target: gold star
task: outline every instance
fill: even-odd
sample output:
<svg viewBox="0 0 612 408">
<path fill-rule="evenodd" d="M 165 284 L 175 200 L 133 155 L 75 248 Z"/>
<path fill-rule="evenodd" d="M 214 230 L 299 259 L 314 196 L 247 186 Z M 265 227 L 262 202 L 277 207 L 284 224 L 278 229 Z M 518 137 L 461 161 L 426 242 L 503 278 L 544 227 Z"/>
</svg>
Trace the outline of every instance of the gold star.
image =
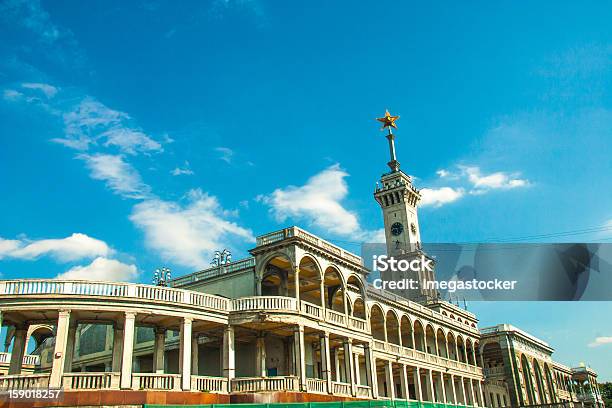
<svg viewBox="0 0 612 408">
<path fill-rule="evenodd" d="M 400 116 L 392 116 L 386 109 L 385 116 L 381 118 L 377 118 L 376 120 L 382 123 L 383 123 L 382 129 L 388 128 L 392 127 L 397 129 L 397 125 L 394 122 L 400 118 Z"/>
</svg>

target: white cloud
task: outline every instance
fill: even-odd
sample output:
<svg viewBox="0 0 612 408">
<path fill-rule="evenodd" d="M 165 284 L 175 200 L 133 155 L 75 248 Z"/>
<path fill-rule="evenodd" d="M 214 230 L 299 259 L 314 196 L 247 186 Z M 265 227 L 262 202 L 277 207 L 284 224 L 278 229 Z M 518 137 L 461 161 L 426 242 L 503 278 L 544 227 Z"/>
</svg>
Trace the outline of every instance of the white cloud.
<svg viewBox="0 0 612 408">
<path fill-rule="evenodd" d="M 146 245 L 155 251 L 159 251 L 162 257 L 182 265 L 197 268 L 201 268 L 209 264 L 211 252 L 231 245 L 235 240 L 253 242 L 254 238 L 251 231 L 227 220 L 233 213 L 222 209 L 216 197 L 208 195 L 200 190 L 191 190 L 188 195 L 186 205 L 155 199 L 148 200 L 134 206 L 130 219 L 134 224 L 144 232 Z"/>
<path fill-rule="evenodd" d="M 422 197 L 420 204 L 422 206 L 428 206 L 439 207 L 446 204 L 456 201 L 464 196 L 465 192 L 463 188 L 440 187 L 442 188 L 424 188 L 420 190 Z"/>
<path fill-rule="evenodd" d="M 304 186 L 289 186 L 283 189 L 277 189 L 268 196 L 259 196 L 258 200 L 270 206 L 271 210 L 278 222 L 284 222 L 289 218 L 301 219 L 323 230 L 334 234 L 345 235 L 353 234 L 360 231 L 360 227 L 356 214 L 344 208 L 340 202 L 348 195 L 348 187 L 344 179 L 349 175 L 336 164 L 311 177 Z"/>
<path fill-rule="evenodd" d="M 225 147 L 218 147 L 214 149 L 216 152 L 220 153 L 219 159 L 224 161 L 229 164 L 230 162 L 231 164 L 234 155 L 234 151 L 232 149 Z"/>
<path fill-rule="evenodd" d="M 65 262 L 73 261 L 86 258 L 92 258 L 96 256 L 107 256 L 113 252 L 104 241 L 93 238 L 81 233 L 75 233 L 68 237 L 60 239 L 47 239 L 30 241 L 26 239 L 12 240 L 5 240 L 0 237 L 0 259 L 5 258 L 11 258 L 29 260 L 37 259 L 41 256 L 46 255 L 50 256 L 60 261 Z"/>
<path fill-rule="evenodd" d="M 24 94 L 20 92 L 13 89 L 5 89 L 3 92 L 3 98 L 8 101 L 12 101 L 12 102 L 20 100 L 24 97 Z"/>
<path fill-rule="evenodd" d="M 58 90 L 56 87 L 48 84 L 42 83 L 24 83 L 23 82 L 22 87 L 28 89 L 37 90 L 41 92 L 48 98 L 52 98 L 57 94 Z"/>
<path fill-rule="evenodd" d="M 139 130 L 121 127 L 117 127 L 109 130 L 100 135 L 106 138 L 105 146 L 116 146 L 120 148 L 120 150 L 129 154 L 135 154 L 139 151 L 145 152 L 154 151 L 163 151 L 162 145 Z"/>
<path fill-rule="evenodd" d="M 162 145 L 137 128 L 130 125 L 130 118 L 128 114 L 110 108 L 91 97 L 86 97 L 71 110 L 63 114 L 65 137 L 51 140 L 77 150 L 87 150 L 90 146 L 98 143 L 101 139 L 105 140 L 103 145 L 107 147 L 112 146 L 118 147 L 122 152 L 133 155 L 138 153 L 159 152 L 163 151 Z"/>
<path fill-rule="evenodd" d="M 185 160 L 184 166 L 183 168 L 177 167 L 173 170 L 172 169 L 171 174 L 174 176 L 187 175 L 193 175 L 194 173 L 190 168 L 189 162 Z"/>
<path fill-rule="evenodd" d="M 98 257 L 92 261 L 89 265 L 83 266 L 76 266 L 63 273 L 58 275 L 55 279 L 106 281 L 117 281 L 121 282 L 134 280 L 138 275 L 138 271 L 135 265 L 131 265 L 125 264 L 119 261 L 102 257 Z"/>
<path fill-rule="evenodd" d="M 448 177 L 450 174 L 450 172 L 444 169 L 441 169 L 437 171 L 436 170 L 436 174 L 441 178 Z"/>
<path fill-rule="evenodd" d="M 612 337 L 596 337 L 594 341 L 588 344 L 588 346 L 592 348 L 597 347 L 608 344 L 612 344 Z"/>
<path fill-rule="evenodd" d="M 519 173 L 513 173 L 511 174 L 503 172 L 497 172 L 483 175 L 479 167 L 471 166 L 472 167 L 463 166 L 461 168 L 467 176 L 469 181 L 473 185 L 477 193 L 481 190 L 494 189 L 509 189 L 526 186 L 529 184 L 528 180 L 517 178 Z"/>
<path fill-rule="evenodd" d="M 303 220 L 310 225 L 327 233 L 344 236 L 350 236 L 354 239 L 369 242 L 379 242 L 384 241 L 384 230 L 365 231 L 360 224 L 356 213 L 345 208 L 341 203 L 348 194 L 348 187 L 345 178 L 349 175 L 339 165 L 335 164 L 308 179 L 305 185 L 299 186 L 291 186 L 277 189 L 268 195 L 259 195 L 256 200 L 269 206 L 271 212 L 278 222 L 284 222 L 288 219 Z"/>
<path fill-rule="evenodd" d="M 33 0 L 31 1 L 19 0 L 0 2 L 0 19 L 14 24 L 18 24 L 30 30 L 39 36 L 40 39 L 48 43 L 53 43 L 62 35 L 67 35 L 61 29 L 52 22 L 49 15 L 41 6 L 40 1 Z"/>
<path fill-rule="evenodd" d="M 90 175 L 93 179 L 102 180 L 106 182 L 108 188 L 117 194 L 127 198 L 138 199 L 142 199 L 150 197 L 150 187 L 142 182 L 140 175 L 130 164 L 126 163 L 121 155 L 96 154 L 92 155 L 82 154 L 76 157 L 85 161 L 87 166 L 90 171 Z"/>
</svg>

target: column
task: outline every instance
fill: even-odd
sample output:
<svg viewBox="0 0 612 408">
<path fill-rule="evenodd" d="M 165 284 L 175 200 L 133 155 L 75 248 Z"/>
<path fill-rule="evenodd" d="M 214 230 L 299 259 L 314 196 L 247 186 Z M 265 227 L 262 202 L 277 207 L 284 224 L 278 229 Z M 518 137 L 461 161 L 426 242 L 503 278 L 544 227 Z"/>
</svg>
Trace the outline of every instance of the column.
<svg viewBox="0 0 612 408">
<path fill-rule="evenodd" d="M 451 381 L 451 385 L 453 400 L 453 404 L 458 405 L 457 396 L 455 384 L 455 376 L 451 374 L 450 381 Z"/>
<path fill-rule="evenodd" d="M 478 404 L 476 400 L 475 395 L 473 383 L 473 381 L 472 379 L 468 379 L 470 386 L 470 392 L 472 404 L 473 406 L 477 406 Z"/>
<path fill-rule="evenodd" d="M 336 375 L 335 379 L 333 379 L 337 382 L 341 382 L 341 372 L 339 356 L 338 347 L 337 347 L 332 350 L 333 352 L 334 367 Z"/>
<path fill-rule="evenodd" d="M 429 389 L 430 394 L 432 403 L 433 402 L 436 402 L 435 392 L 434 388 L 433 377 L 433 370 L 430 369 L 426 371 L 428 371 Z"/>
<path fill-rule="evenodd" d="M 123 339 L 124 331 L 123 326 L 116 322 L 115 322 L 113 330 L 113 339 L 112 362 L 112 366 L 111 370 L 116 373 L 120 372 L 122 365 L 123 343 Z"/>
<path fill-rule="evenodd" d="M 392 365 L 391 361 L 385 361 L 384 372 L 385 370 L 385 379 L 387 387 L 387 397 L 388 397 L 393 400 L 396 398 L 395 395 L 395 391 L 393 379 Z"/>
<path fill-rule="evenodd" d="M 360 363 L 359 355 L 356 352 L 354 355 L 354 382 L 356 385 L 360 385 L 361 383 Z"/>
<path fill-rule="evenodd" d="M 373 357 L 372 352 L 371 343 L 364 344 L 364 351 L 366 371 L 367 382 L 371 389 L 371 397 L 377 399 L 378 397 L 378 391 L 376 373 L 375 359 Z"/>
<path fill-rule="evenodd" d="M 409 399 L 408 384 L 408 379 L 406 373 L 406 365 L 402 364 L 400 364 L 400 380 L 401 386 L 402 398 L 407 400 Z"/>
<path fill-rule="evenodd" d="M 320 337 L 320 347 L 322 366 L 322 375 L 323 379 L 327 381 L 327 392 L 331 393 L 332 388 L 331 383 L 331 364 L 330 357 L 329 336 L 329 332 L 324 332 Z"/>
<path fill-rule="evenodd" d="M 466 392 L 464 377 L 460 377 L 462 388 L 463 404 L 465 405 L 469 405 L 468 396 Z"/>
<path fill-rule="evenodd" d="M 234 328 L 228 325 L 225 329 L 223 337 L 223 348 L 222 352 L 223 366 L 223 376 L 227 378 L 230 383 L 232 379 L 235 378 L 235 337 Z M 231 383 L 227 385 L 231 390 Z"/>
<path fill-rule="evenodd" d="M 120 385 L 122 389 L 127 389 L 131 388 L 132 377 L 133 351 L 135 328 L 135 323 L 136 313 L 132 312 L 126 312 L 125 314 L 122 350 L 121 379 Z"/>
<path fill-rule="evenodd" d="M 73 359 L 75 351 L 75 343 L 77 335 L 77 330 L 78 324 L 74 321 L 69 324 L 67 341 L 66 350 L 65 362 L 64 367 L 64 372 L 72 372 L 72 367 Z"/>
<path fill-rule="evenodd" d="M 28 331 L 27 325 L 23 326 L 15 326 L 13 338 L 13 347 L 11 353 L 11 358 L 8 375 L 14 375 L 21 374 L 21 372 L 26 345 L 27 329 Z M 8 327 L 7 329 L 7 339 L 8 337 Z"/>
<path fill-rule="evenodd" d="M 192 375 L 199 375 L 199 350 L 198 335 L 196 334 L 192 336 L 192 344 L 191 349 L 192 353 L 191 358 L 191 371 Z"/>
<path fill-rule="evenodd" d="M 297 370 L 296 374 L 299 380 L 299 386 L 300 390 L 306 390 L 306 371 L 305 358 L 304 335 L 304 325 L 299 325 L 294 331 L 294 336 L 295 364 Z"/>
<path fill-rule="evenodd" d="M 351 395 L 355 396 L 356 394 L 355 388 L 354 373 L 354 360 L 352 350 L 352 339 L 345 339 L 343 346 L 344 354 L 345 372 L 346 380 L 350 385 L 351 391 Z"/>
<path fill-rule="evenodd" d="M 486 406 L 484 394 L 482 383 L 481 381 L 478 381 L 479 394 L 480 396 L 481 406 Z"/>
<path fill-rule="evenodd" d="M 161 327 L 156 327 L 154 331 L 155 335 L 154 342 L 153 365 L 153 372 L 158 373 L 164 373 L 165 369 L 165 343 L 166 329 Z"/>
<path fill-rule="evenodd" d="M 472 347 L 472 352 L 474 364 L 474 366 L 475 366 L 479 365 L 477 363 L 475 349 L 475 344 L 473 344 Z"/>
<path fill-rule="evenodd" d="M 295 294 L 297 305 L 298 310 L 301 310 L 300 294 L 300 290 L 299 277 L 300 271 L 299 267 L 296 266 L 294 269 L 294 274 L 295 282 L 294 280 L 295 288 Z"/>
<path fill-rule="evenodd" d="M 267 376 L 266 365 L 266 357 L 265 340 L 265 336 L 263 333 L 259 333 L 256 342 L 256 376 L 265 377 Z"/>
<path fill-rule="evenodd" d="M 52 367 L 49 382 L 49 387 L 56 388 L 60 387 L 62 383 L 62 379 L 64 371 L 65 358 L 69 327 L 70 319 L 70 310 L 61 310 L 59 312 L 56 331 L 55 348 L 54 350 Z"/>
<path fill-rule="evenodd" d="M 184 318 L 182 324 L 180 332 L 180 368 L 182 380 L 182 389 L 187 391 L 191 389 L 191 361 L 192 329 L 192 318 Z"/>
<path fill-rule="evenodd" d="M 423 401 L 422 389 L 420 371 L 419 367 L 415 367 L 414 374 L 414 379 L 416 395 L 416 399 L 419 401 Z"/>
<path fill-rule="evenodd" d="M 442 372 L 440 372 L 440 380 L 442 395 L 442 402 L 445 404 L 447 404 L 446 389 L 445 384 L 444 373 Z"/>
</svg>

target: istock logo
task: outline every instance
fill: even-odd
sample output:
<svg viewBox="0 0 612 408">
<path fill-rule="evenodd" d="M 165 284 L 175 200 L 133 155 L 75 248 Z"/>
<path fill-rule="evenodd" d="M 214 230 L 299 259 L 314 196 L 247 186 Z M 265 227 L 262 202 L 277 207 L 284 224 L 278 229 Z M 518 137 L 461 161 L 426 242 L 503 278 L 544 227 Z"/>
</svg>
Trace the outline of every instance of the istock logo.
<svg viewBox="0 0 612 408">
<path fill-rule="evenodd" d="M 382 272 L 391 271 L 399 271 L 403 272 L 410 271 L 418 272 L 433 271 L 433 261 L 427 258 L 423 255 L 419 258 L 408 260 L 404 259 L 396 260 L 395 258 L 384 255 L 373 255 L 373 270 Z"/>
</svg>

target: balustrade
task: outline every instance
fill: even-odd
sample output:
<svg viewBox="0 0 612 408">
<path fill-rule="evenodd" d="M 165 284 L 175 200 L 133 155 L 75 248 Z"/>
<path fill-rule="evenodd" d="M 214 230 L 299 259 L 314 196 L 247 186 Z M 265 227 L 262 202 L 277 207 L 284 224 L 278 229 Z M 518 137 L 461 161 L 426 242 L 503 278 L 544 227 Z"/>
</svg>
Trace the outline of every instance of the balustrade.
<svg viewBox="0 0 612 408">
<path fill-rule="evenodd" d="M 318 393 L 323 394 L 327 394 L 327 381 L 322 379 L 312 378 L 307 378 L 307 388 L 308 392 Z"/>
<path fill-rule="evenodd" d="M 344 314 L 331 310 L 327 309 L 326 312 L 326 321 L 331 322 L 329 323 L 336 324 L 342 326 L 346 326 L 346 317 Z"/>
<path fill-rule="evenodd" d="M 322 312 L 323 308 L 305 301 L 301 301 L 301 311 L 306 314 L 313 317 L 318 318 L 316 319 L 321 319 L 322 315 Z"/>
<path fill-rule="evenodd" d="M 361 398 L 371 398 L 370 395 L 370 386 L 360 385 L 359 384 L 355 386 L 356 396 L 356 397 Z"/>
<path fill-rule="evenodd" d="M 297 306 L 296 299 L 294 298 L 279 296 L 256 296 L 254 297 L 249 297 L 234 299 L 232 302 L 232 307 L 233 311 L 267 310 L 284 310 L 297 311 Z"/>
<path fill-rule="evenodd" d="M 201 376 L 191 375 L 191 390 L 195 390 L 204 392 L 225 393 L 229 391 L 227 386 L 228 382 L 227 378 L 219 377 Z"/>
<path fill-rule="evenodd" d="M 18 389 L 41 388 L 48 388 L 49 384 L 49 378 L 50 374 L 33 374 L 29 375 L 10 375 L 0 376 L 0 390 Z"/>
<path fill-rule="evenodd" d="M 351 394 L 351 388 L 350 384 L 346 383 L 338 382 L 332 382 L 332 393 L 335 395 L 350 396 Z"/>
<path fill-rule="evenodd" d="M 272 391 L 299 391 L 298 377 L 292 376 L 279 376 L 277 377 L 241 377 L 232 379 L 231 384 L 231 392 L 249 392 Z"/>
<path fill-rule="evenodd" d="M 80 372 L 76 373 L 68 373 L 64 374 L 62 383 L 64 389 L 105 389 L 118 388 L 119 384 L 120 373 L 108 372 Z"/>
<path fill-rule="evenodd" d="M 152 389 L 161 390 L 181 390 L 181 376 L 178 374 L 146 373 L 132 373 L 132 389 L 139 390 L 148 390 Z"/>
</svg>

